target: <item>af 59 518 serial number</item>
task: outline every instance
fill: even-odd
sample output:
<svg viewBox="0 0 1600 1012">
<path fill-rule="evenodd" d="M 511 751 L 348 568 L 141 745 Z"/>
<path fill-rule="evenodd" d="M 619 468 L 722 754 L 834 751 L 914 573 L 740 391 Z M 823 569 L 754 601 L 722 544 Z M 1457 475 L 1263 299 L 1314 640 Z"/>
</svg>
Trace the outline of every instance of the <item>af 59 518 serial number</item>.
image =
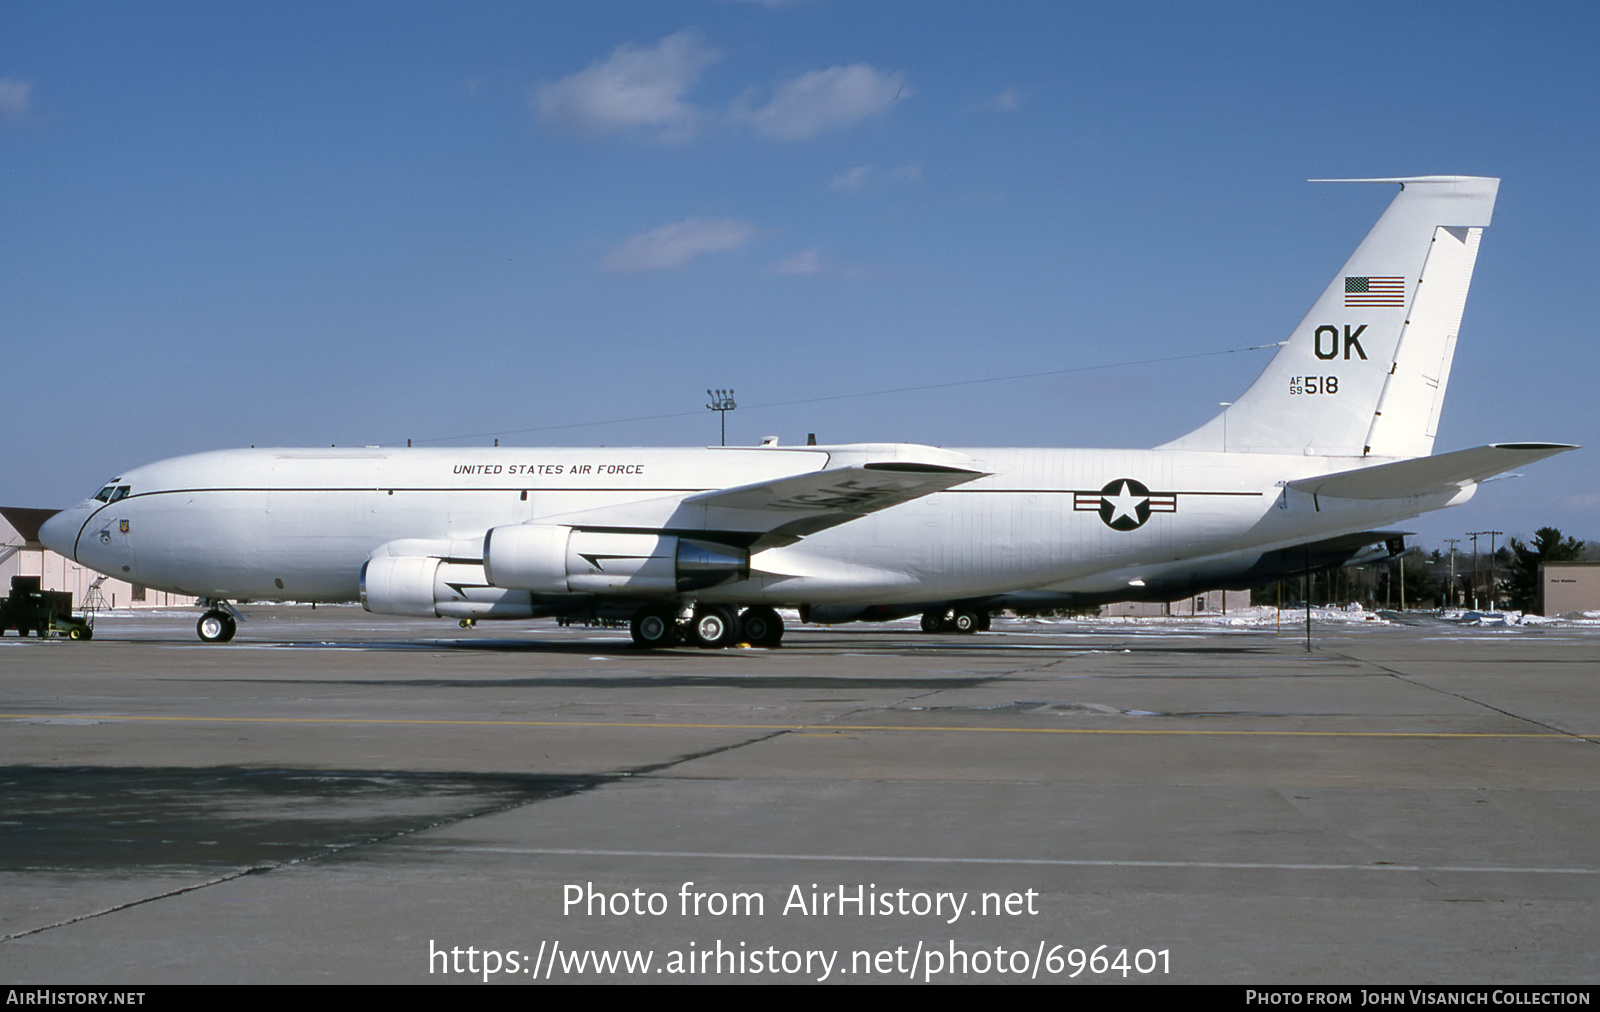
<svg viewBox="0 0 1600 1012">
<path fill-rule="evenodd" d="M 1296 395 L 1338 394 L 1339 390 L 1339 377 L 1332 375 L 1327 376 L 1290 376 L 1289 381 L 1289 394 Z"/>
</svg>

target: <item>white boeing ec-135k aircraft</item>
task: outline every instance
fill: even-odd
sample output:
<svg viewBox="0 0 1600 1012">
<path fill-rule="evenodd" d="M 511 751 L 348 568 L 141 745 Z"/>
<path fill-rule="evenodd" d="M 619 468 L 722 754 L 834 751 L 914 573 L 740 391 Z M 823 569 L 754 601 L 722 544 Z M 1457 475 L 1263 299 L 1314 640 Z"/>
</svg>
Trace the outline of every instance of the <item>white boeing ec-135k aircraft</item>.
<svg viewBox="0 0 1600 1012">
<path fill-rule="evenodd" d="M 981 629 L 990 610 L 1015 602 L 1073 604 L 1133 599 L 1170 600 L 1207 588 L 1240 588 L 1380 554 L 1395 538 L 1381 526 L 1470 499 L 1480 481 L 1574 446 L 1550 443 L 1499 443 L 1430 456 L 1471 275 L 1499 185 L 1493 177 L 1431 176 L 1351 181 L 1399 184 L 1398 195 L 1249 390 L 1201 428 L 1153 449 L 948 449 L 906 444 L 621 449 L 251 449 L 200 453 L 135 468 L 45 523 L 39 537 L 53 550 L 116 578 L 202 599 L 201 640 L 227 642 L 236 630 L 233 600 L 359 601 L 373 613 L 479 620 L 556 616 L 628 618 L 639 646 L 778 644 L 784 628 L 775 606 L 795 606 L 810 621 L 880 620 L 923 612 L 924 628 Z"/>
</svg>

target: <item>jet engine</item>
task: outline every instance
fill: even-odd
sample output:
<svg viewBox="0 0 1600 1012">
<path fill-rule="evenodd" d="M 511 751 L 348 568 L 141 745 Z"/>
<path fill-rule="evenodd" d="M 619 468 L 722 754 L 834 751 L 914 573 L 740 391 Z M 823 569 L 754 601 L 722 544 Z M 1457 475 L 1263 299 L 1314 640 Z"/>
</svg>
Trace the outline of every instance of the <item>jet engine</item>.
<svg viewBox="0 0 1600 1012">
<path fill-rule="evenodd" d="M 484 571 L 488 582 L 497 587 L 545 593 L 575 592 L 653 596 L 698 590 L 749 577 L 749 550 L 720 543 L 665 534 L 588 531 L 558 525 L 524 524 L 495 527 L 486 534 L 483 545 Z"/>
<path fill-rule="evenodd" d="M 489 585 L 482 564 L 423 556 L 375 556 L 363 565 L 360 578 L 360 599 L 364 608 L 372 613 L 420 617 L 445 617 L 465 619 L 526 619 L 544 612 L 535 608 L 533 595 L 524 590 L 509 590 Z"/>
</svg>

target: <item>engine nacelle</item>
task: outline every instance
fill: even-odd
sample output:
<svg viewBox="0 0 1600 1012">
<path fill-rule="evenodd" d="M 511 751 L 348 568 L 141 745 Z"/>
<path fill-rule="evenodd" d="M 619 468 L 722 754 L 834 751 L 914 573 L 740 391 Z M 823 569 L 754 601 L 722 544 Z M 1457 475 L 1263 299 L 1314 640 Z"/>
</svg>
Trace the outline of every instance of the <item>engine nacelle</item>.
<svg viewBox="0 0 1600 1012">
<path fill-rule="evenodd" d="M 437 557 L 380 555 L 370 559 L 363 565 L 360 580 L 360 598 L 364 608 L 372 613 L 419 617 L 439 617 L 485 619 L 522 619 L 532 617 L 536 614 L 532 595 L 524 590 L 510 590 L 488 585 L 482 564 L 448 561 Z"/>
<path fill-rule="evenodd" d="M 649 596 L 694 591 L 749 576 L 749 551 L 720 543 L 663 534 L 598 532 L 544 524 L 522 524 L 491 528 L 483 542 L 484 571 L 488 582 L 497 587 L 544 593 L 574 592 Z"/>
</svg>

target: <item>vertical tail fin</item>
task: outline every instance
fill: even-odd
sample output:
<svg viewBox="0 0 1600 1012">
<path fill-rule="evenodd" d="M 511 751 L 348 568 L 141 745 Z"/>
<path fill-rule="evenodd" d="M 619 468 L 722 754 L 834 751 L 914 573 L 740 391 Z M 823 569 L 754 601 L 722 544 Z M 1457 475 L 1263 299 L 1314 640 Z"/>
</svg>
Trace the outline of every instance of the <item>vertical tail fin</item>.
<svg viewBox="0 0 1600 1012">
<path fill-rule="evenodd" d="M 1398 183 L 1402 189 L 1254 384 L 1236 401 L 1204 426 L 1160 448 L 1341 456 L 1413 457 L 1430 454 L 1482 230 L 1490 221 L 1500 180 L 1486 177 L 1432 176 L 1366 180 L 1317 181 Z"/>
</svg>

